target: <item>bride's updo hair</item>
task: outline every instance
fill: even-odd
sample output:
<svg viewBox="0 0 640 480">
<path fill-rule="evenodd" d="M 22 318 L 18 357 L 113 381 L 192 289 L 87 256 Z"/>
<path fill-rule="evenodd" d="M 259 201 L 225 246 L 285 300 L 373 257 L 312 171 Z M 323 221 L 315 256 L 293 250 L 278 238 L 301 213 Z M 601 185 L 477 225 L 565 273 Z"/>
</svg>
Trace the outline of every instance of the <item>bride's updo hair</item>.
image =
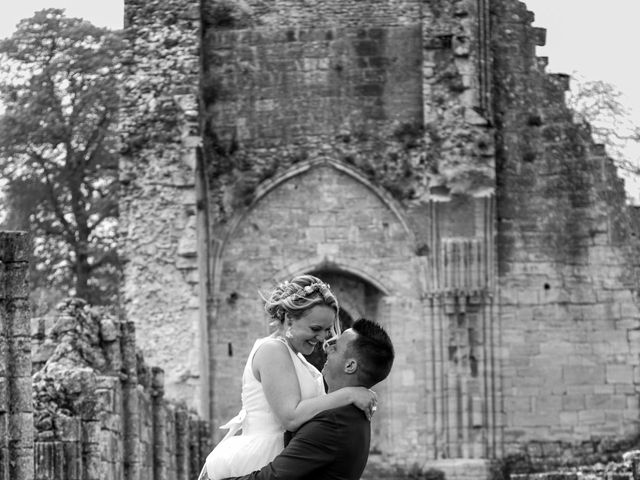
<svg viewBox="0 0 640 480">
<path fill-rule="evenodd" d="M 299 318 L 309 309 L 317 305 L 325 305 L 333 309 L 335 313 L 335 320 L 334 324 L 335 334 L 339 333 L 339 325 L 338 318 L 339 306 L 336 298 L 328 285 L 316 277 L 311 275 L 300 275 L 289 281 L 285 281 L 277 286 L 268 297 L 262 297 L 265 302 L 264 308 L 268 315 L 273 319 L 274 323 L 283 324 L 285 319 L 285 313 L 295 319 Z"/>
</svg>

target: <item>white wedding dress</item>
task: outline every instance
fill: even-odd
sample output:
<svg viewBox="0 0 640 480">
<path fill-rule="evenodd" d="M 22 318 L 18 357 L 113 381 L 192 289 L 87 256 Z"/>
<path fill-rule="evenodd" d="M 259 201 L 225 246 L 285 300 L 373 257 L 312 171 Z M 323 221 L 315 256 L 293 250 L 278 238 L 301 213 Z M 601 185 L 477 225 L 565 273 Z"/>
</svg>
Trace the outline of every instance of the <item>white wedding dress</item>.
<svg viewBox="0 0 640 480">
<path fill-rule="evenodd" d="M 291 357 L 299 383 L 302 400 L 325 394 L 322 374 L 301 355 L 295 353 L 284 339 L 267 337 L 256 341 L 249 355 L 242 377 L 242 409 L 237 416 L 221 428 L 229 428 L 229 432 L 207 457 L 206 466 L 209 479 L 214 480 L 245 475 L 261 468 L 273 460 L 284 448 L 284 429 L 268 403 L 261 384 L 254 376 L 252 370 L 252 362 L 256 351 L 266 341 L 280 341 L 286 345 Z M 235 435 L 239 430 L 243 430 L 240 435 Z"/>
</svg>

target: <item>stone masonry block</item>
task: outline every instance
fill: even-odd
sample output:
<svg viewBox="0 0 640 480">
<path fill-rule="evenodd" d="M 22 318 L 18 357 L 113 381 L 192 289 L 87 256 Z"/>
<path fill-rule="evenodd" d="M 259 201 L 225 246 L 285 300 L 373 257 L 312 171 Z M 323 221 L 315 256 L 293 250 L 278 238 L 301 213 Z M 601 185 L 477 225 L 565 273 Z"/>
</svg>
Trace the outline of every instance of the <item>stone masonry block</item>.
<svg viewBox="0 0 640 480">
<path fill-rule="evenodd" d="M 571 395 L 586 395 L 595 393 L 595 387 L 592 385 L 587 384 L 587 385 L 581 384 L 583 385 L 566 385 L 565 390 L 566 390 L 566 394 Z"/>
<path fill-rule="evenodd" d="M 31 313 L 28 298 L 21 299 L 17 298 L 11 298 L 0 301 L 0 305 L 4 307 L 4 309 L 8 323 L 11 329 L 11 336 L 31 337 Z"/>
<path fill-rule="evenodd" d="M 533 412 L 540 413 L 547 413 L 551 415 L 555 415 L 562 410 L 562 396 L 558 395 L 542 395 L 534 399 Z"/>
<path fill-rule="evenodd" d="M 28 262 L 17 262 L 15 263 L 5 263 L 3 275 L 4 287 L 3 294 L 4 298 L 12 299 L 16 298 L 23 299 L 29 299 L 28 272 Z"/>
<path fill-rule="evenodd" d="M 613 407 L 612 403 L 613 397 L 612 395 L 600 394 L 594 394 L 592 395 L 586 395 L 585 398 L 586 409 L 591 410 L 604 409 L 609 408 L 609 406 Z M 624 405 L 621 407 L 624 408 Z"/>
<path fill-rule="evenodd" d="M 9 411 L 9 395 L 8 378 L 4 376 L 0 376 L 0 415 L 4 414 L 4 413 Z"/>
<path fill-rule="evenodd" d="M 58 415 L 55 419 L 55 424 L 56 432 L 61 440 L 67 442 L 74 442 L 82 439 L 82 424 L 80 418 L 65 416 L 67 415 Z"/>
<path fill-rule="evenodd" d="M 6 336 L 2 333 L 0 333 L 0 378 L 8 376 L 9 372 L 9 357 L 8 359 L 9 351 L 9 347 Z M 4 312 L 0 307 L 0 318 L 4 317 Z M 0 328 L 4 326 L 0 322 Z"/>
<path fill-rule="evenodd" d="M 117 414 L 111 414 L 104 412 L 98 412 L 97 417 L 102 429 L 105 431 L 116 432 L 120 432 L 121 428 L 121 416 Z"/>
<path fill-rule="evenodd" d="M 13 413 L 8 415 L 8 441 L 17 447 L 27 448 L 33 445 L 34 436 L 33 417 L 31 413 Z"/>
<path fill-rule="evenodd" d="M 12 449 L 12 456 L 9 465 L 9 470 L 10 474 L 8 478 L 12 480 L 32 479 L 34 474 L 34 464 L 33 447 L 30 445 Z M 68 479 L 72 480 L 76 479 Z"/>
<path fill-rule="evenodd" d="M 325 241 L 325 233 L 323 227 L 310 227 L 306 229 L 306 239 L 311 242 L 316 243 L 320 243 Z"/>
<path fill-rule="evenodd" d="M 562 396 L 562 409 L 565 411 L 577 411 L 581 410 L 585 408 L 586 400 L 585 395 L 574 394 L 570 395 L 569 394 Z"/>
<path fill-rule="evenodd" d="M 576 411 L 571 411 L 569 412 L 560 412 L 559 415 L 560 424 L 563 425 L 576 425 L 578 421 L 578 412 Z"/>
<path fill-rule="evenodd" d="M 82 421 L 81 428 L 81 432 L 82 442 L 86 444 L 99 443 L 101 439 L 101 425 L 99 421 Z"/>
<path fill-rule="evenodd" d="M 327 244 L 319 243 L 317 246 L 316 253 L 321 256 L 334 256 L 340 253 L 340 244 Z"/>
<path fill-rule="evenodd" d="M 628 330 L 627 333 L 628 344 L 633 347 L 634 345 L 636 349 L 640 347 L 640 330 Z"/>
<path fill-rule="evenodd" d="M 31 250 L 31 245 L 29 237 L 26 232 L 10 231 L 0 231 L 0 261 L 5 262 L 24 262 L 29 258 L 29 254 Z"/>
<path fill-rule="evenodd" d="M 31 341 L 30 337 L 13 337 L 9 342 L 8 349 L 9 356 L 8 357 L 9 367 L 11 370 L 7 373 L 11 377 L 31 376 Z"/>
<path fill-rule="evenodd" d="M 604 394 L 611 395 L 615 393 L 615 386 L 613 385 L 595 385 L 593 391 L 594 394 Z"/>
<path fill-rule="evenodd" d="M 640 313 L 638 307 L 634 302 L 632 298 L 629 298 L 625 301 L 619 302 L 620 316 L 622 319 L 628 318 L 632 319 L 632 323 L 637 324 L 637 320 Z"/>
<path fill-rule="evenodd" d="M 605 412 L 601 410 L 584 410 L 579 412 L 578 413 L 578 420 L 581 426 L 590 425 L 601 424 L 605 422 Z"/>
<path fill-rule="evenodd" d="M 0 412 L 0 449 L 6 446 L 9 440 L 8 433 L 8 415 L 4 412 Z M 0 458 L 2 458 L 2 454 L 0 452 Z"/>
<path fill-rule="evenodd" d="M 634 375 L 633 366 L 629 365 L 606 365 L 606 382 L 609 384 L 633 384 L 634 380 Z"/>
<path fill-rule="evenodd" d="M 605 376 L 604 367 L 600 366 L 567 365 L 566 365 L 562 367 L 564 383 L 568 385 L 583 385 L 581 384 L 589 385 L 601 383 L 604 383 Z"/>
<path fill-rule="evenodd" d="M 571 342 L 560 339 L 550 339 L 549 341 L 543 342 L 540 346 L 540 351 L 542 355 L 556 355 L 561 357 L 565 357 L 574 353 L 574 346 Z"/>
<path fill-rule="evenodd" d="M 519 425 L 523 427 L 535 427 L 540 426 L 542 427 L 555 424 L 559 422 L 559 413 L 552 415 L 546 414 L 533 413 L 529 414 L 523 414 L 513 420 Z"/>
<path fill-rule="evenodd" d="M 32 397 L 32 379 L 30 375 L 26 376 L 16 377 L 9 377 L 8 389 L 9 397 L 9 411 L 12 413 L 19 413 L 32 412 L 33 408 Z"/>
</svg>

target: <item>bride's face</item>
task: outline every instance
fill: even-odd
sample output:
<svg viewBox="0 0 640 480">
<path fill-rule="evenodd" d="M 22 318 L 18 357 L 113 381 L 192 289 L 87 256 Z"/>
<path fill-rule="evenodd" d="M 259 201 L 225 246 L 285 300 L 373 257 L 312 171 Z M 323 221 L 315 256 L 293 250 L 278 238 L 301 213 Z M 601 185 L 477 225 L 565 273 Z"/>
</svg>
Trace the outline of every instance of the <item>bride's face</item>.
<svg viewBox="0 0 640 480">
<path fill-rule="evenodd" d="M 291 336 L 288 340 L 292 348 L 297 352 L 307 355 L 311 354 L 318 343 L 323 341 L 331 335 L 331 328 L 334 324 L 335 314 L 334 310 L 325 305 L 317 305 L 307 310 L 299 319 L 291 319 Z"/>
</svg>

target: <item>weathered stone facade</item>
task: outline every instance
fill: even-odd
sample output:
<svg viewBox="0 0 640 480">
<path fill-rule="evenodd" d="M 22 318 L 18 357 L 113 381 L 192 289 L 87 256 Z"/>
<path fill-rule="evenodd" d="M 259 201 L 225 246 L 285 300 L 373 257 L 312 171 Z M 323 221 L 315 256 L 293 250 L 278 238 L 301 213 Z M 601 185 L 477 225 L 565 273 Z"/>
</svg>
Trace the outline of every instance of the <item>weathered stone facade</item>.
<svg viewBox="0 0 640 480">
<path fill-rule="evenodd" d="M 518 453 L 550 463 L 590 458 L 582 443 L 637 435 L 640 354 L 635 242 L 622 184 L 602 147 L 592 143 L 587 126 L 575 123 L 563 100 L 568 77 L 544 73 L 545 59 L 535 57 L 535 46 L 544 43 L 544 30 L 532 27 L 533 15 L 516 0 L 390 0 L 302 2 L 298 1 L 126 1 L 131 74 L 125 85 L 128 106 L 123 116 L 122 233 L 126 270 L 124 292 L 126 316 L 136 323 L 145 355 L 168 371 L 168 394 L 192 400 L 218 426 L 237 412 L 240 394 L 240 372 L 254 338 L 269 332 L 257 292 L 297 273 L 312 272 L 331 282 L 348 317 L 368 316 L 386 326 L 399 352 L 391 377 L 377 387 L 382 406 L 373 423 L 373 459 L 404 465 L 441 466 L 455 479 L 465 475 L 450 459 L 467 459 L 468 471 L 488 472 L 484 460 Z"/>
<path fill-rule="evenodd" d="M 33 385 L 34 415 L 30 423 L 35 424 L 35 476 L 28 477 L 37 480 L 132 480 L 192 479 L 197 477 L 211 445 L 209 427 L 183 404 L 176 404 L 164 398 L 164 373 L 161 369 L 148 367 L 136 347 L 135 328 L 132 322 L 122 322 L 102 309 L 90 307 L 78 299 L 68 299 L 59 306 L 59 312 L 50 328 L 45 331 L 43 319 L 34 319 L 33 366 Z"/>
<path fill-rule="evenodd" d="M 183 403 L 177 404 L 164 398 L 163 369 L 147 367 L 136 345 L 135 325 L 131 322 L 121 321 L 102 308 L 92 308 L 80 299 L 68 299 L 59 306 L 59 313 L 46 329 L 44 319 L 32 319 L 29 310 L 28 267 L 29 239 L 24 232 L 0 232 L 0 480 L 161 480 L 166 479 L 189 480 L 197 477 L 212 445 L 209 425 Z"/>
<path fill-rule="evenodd" d="M 120 212 L 123 220 L 121 235 L 125 240 L 127 286 L 122 293 L 128 319 L 137 323 L 140 333 L 146 340 L 141 346 L 145 354 L 167 370 L 166 387 L 171 397 L 191 400 L 198 395 L 199 362 L 197 340 L 203 336 L 198 332 L 199 316 L 198 270 L 196 236 L 196 201 L 194 189 L 195 147 L 199 140 L 191 134 L 197 131 L 197 95 L 199 70 L 198 49 L 199 13 L 198 2 L 190 1 L 172 2 L 142 0 L 137 2 L 127 1 L 125 7 L 125 22 L 136 27 L 127 29 L 131 49 L 124 59 L 131 73 L 123 83 L 124 98 L 121 127 L 122 136 L 120 172 L 121 195 Z M 171 302 L 166 302 L 167 292 L 171 292 Z M 163 348 L 169 342 L 172 348 Z"/>
<path fill-rule="evenodd" d="M 550 457 L 568 455 L 566 444 L 560 449 L 558 441 L 614 436 L 620 438 L 637 433 L 640 344 L 638 340 L 639 320 L 637 302 L 637 243 L 625 205 L 623 184 L 601 146 L 593 144 L 587 126 L 573 123 L 571 114 L 562 101 L 569 82 L 566 76 L 544 74 L 544 60 L 532 56 L 536 43 L 542 43 L 542 31 L 531 28 L 532 15 L 521 3 L 497 2 L 494 35 L 495 107 L 498 136 L 496 141 L 498 262 L 501 356 L 503 384 L 501 390 L 504 407 L 504 444 L 508 453 L 533 440 L 541 441 L 532 445 Z"/>
<path fill-rule="evenodd" d="M 34 474 L 33 451 L 33 410 L 31 390 L 30 321 L 29 294 L 27 278 L 30 243 L 26 234 L 17 232 L 0 232 L 0 480 L 32 480 Z"/>
</svg>

